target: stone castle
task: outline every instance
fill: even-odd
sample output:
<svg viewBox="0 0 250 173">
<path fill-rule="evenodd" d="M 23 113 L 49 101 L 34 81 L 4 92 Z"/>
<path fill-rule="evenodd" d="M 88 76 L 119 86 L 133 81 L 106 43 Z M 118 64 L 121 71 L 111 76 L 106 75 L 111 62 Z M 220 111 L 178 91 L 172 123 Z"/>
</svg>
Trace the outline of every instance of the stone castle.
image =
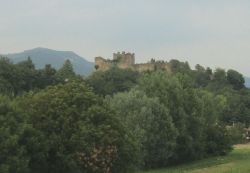
<svg viewBox="0 0 250 173">
<path fill-rule="evenodd" d="M 129 69 L 140 72 L 157 70 L 158 69 L 165 70 L 169 72 L 170 72 L 170 66 L 167 62 L 161 61 L 156 61 L 153 59 L 151 59 L 151 61 L 147 63 L 145 63 L 135 64 L 135 54 L 133 53 L 129 53 L 121 52 L 123 53 L 118 52 L 113 54 L 113 60 L 107 59 L 105 59 L 101 57 L 96 57 L 95 60 L 95 66 L 96 70 L 105 71 L 113 67 L 117 67 L 123 69 Z"/>
</svg>

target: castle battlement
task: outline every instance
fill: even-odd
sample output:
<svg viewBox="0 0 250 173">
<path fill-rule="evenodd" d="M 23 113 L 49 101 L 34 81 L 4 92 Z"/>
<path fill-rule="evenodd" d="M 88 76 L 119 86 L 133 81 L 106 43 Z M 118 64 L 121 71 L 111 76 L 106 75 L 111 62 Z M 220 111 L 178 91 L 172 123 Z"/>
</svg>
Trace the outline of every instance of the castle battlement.
<svg viewBox="0 0 250 173">
<path fill-rule="evenodd" d="M 159 69 L 165 70 L 170 72 L 170 67 L 168 63 L 163 61 L 155 61 L 155 59 L 151 59 L 151 61 L 147 63 L 145 63 L 135 64 L 135 54 L 133 53 L 127 53 L 123 51 L 122 53 L 118 52 L 117 53 L 113 53 L 113 58 L 112 60 L 108 59 L 103 59 L 105 58 L 101 57 L 100 56 L 95 58 L 95 66 L 96 70 L 105 71 L 113 67 L 117 67 L 123 69 L 129 69 L 134 70 L 140 72 L 147 71 L 151 71 Z"/>
</svg>

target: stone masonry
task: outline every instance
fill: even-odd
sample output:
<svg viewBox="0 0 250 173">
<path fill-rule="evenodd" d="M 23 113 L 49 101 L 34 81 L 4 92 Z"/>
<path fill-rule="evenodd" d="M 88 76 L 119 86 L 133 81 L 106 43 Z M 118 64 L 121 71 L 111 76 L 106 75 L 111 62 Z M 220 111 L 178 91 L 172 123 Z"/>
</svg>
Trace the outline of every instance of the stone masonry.
<svg viewBox="0 0 250 173">
<path fill-rule="evenodd" d="M 118 52 L 113 54 L 113 58 L 112 60 L 108 59 L 105 59 L 101 57 L 96 57 L 95 60 L 95 66 L 96 70 L 105 71 L 113 67 L 117 67 L 123 69 L 129 69 L 140 72 L 157 70 L 158 69 L 165 70 L 169 72 L 170 72 L 170 67 L 168 63 L 163 61 L 156 61 L 153 59 L 151 59 L 151 61 L 147 63 L 145 63 L 135 64 L 135 54 L 133 53 L 129 53 L 121 52 L 123 53 Z"/>
</svg>

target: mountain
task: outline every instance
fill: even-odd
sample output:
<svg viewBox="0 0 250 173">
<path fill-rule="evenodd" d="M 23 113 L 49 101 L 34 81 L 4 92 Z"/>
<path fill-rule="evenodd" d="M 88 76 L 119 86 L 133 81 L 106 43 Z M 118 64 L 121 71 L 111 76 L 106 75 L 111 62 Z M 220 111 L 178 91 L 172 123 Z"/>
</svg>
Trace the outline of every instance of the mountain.
<svg viewBox="0 0 250 173">
<path fill-rule="evenodd" d="M 245 86 L 249 88 L 250 88 L 250 77 L 245 77 Z"/>
<path fill-rule="evenodd" d="M 60 51 L 44 48 L 34 48 L 36 49 L 27 50 L 23 52 L 19 53 L 3 55 L 1 55 L 9 58 L 15 63 L 25 60 L 27 60 L 27 57 L 30 57 L 37 68 L 42 68 L 47 64 L 51 64 L 54 68 L 59 69 L 63 64 L 66 59 L 69 59 L 73 65 L 74 69 L 77 74 L 84 75 L 89 75 L 94 69 L 94 63 L 88 61 L 71 51 Z"/>
</svg>

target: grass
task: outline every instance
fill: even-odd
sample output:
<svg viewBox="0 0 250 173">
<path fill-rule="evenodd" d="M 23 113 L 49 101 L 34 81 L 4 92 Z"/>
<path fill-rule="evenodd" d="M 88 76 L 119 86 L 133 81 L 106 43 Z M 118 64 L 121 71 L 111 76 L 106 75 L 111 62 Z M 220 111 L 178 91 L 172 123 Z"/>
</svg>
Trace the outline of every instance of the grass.
<svg viewBox="0 0 250 173">
<path fill-rule="evenodd" d="M 205 159 L 187 164 L 177 166 L 164 169 L 146 171 L 138 172 L 140 173 L 250 173 L 250 144 L 243 144 L 241 145 L 236 145 L 233 150 L 230 154 L 226 156 L 216 157 Z"/>
</svg>

